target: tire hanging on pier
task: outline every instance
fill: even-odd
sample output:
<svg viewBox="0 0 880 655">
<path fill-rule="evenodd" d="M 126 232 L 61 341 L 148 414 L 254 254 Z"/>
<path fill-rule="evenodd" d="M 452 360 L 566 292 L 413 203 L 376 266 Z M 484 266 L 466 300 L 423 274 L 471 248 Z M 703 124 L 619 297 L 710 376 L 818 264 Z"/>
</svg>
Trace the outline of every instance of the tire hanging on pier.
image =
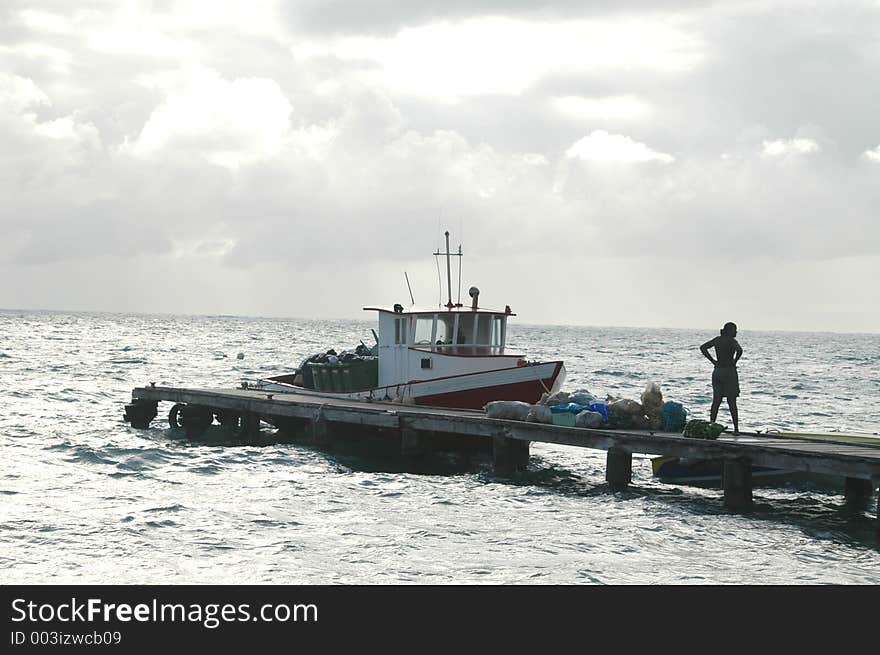
<svg viewBox="0 0 880 655">
<path fill-rule="evenodd" d="M 179 429 L 183 426 L 179 418 L 180 412 L 186 406 L 182 403 L 175 403 L 170 409 L 168 414 L 168 418 L 169 426 L 173 429 Z"/>
</svg>

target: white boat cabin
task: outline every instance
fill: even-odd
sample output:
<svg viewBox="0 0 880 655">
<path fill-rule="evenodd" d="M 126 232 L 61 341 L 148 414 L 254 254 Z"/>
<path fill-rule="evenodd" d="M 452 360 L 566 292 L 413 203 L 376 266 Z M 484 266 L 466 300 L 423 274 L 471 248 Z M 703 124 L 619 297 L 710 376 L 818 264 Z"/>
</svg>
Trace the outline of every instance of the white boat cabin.
<svg viewBox="0 0 880 655">
<path fill-rule="evenodd" d="M 507 317 L 514 315 L 507 306 L 504 311 L 456 307 L 448 308 L 407 308 L 397 305 L 393 308 L 365 307 L 364 311 L 378 311 L 378 386 L 382 387 L 450 376 L 517 367 L 524 363 L 522 355 L 505 353 Z"/>
</svg>

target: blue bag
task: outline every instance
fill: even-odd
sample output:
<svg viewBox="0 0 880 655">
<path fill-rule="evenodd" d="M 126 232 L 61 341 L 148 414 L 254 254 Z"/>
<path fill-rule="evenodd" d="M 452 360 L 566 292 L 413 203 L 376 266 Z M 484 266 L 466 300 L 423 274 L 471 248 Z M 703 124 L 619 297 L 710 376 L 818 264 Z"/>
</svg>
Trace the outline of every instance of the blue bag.
<svg viewBox="0 0 880 655">
<path fill-rule="evenodd" d="M 590 411 L 597 412 L 603 416 L 604 422 L 608 423 L 608 408 L 606 403 L 592 403 L 586 408 Z"/>
<path fill-rule="evenodd" d="M 550 407 L 551 413 L 559 413 L 568 412 L 576 414 L 582 411 L 587 408 L 585 406 L 574 403 L 567 403 L 565 404 L 555 405 Z"/>
<path fill-rule="evenodd" d="M 662 430 L 668 432 L 681 432 L 684 428 L 687 422 L 687 411 L 682 404 L 674 401 L 668 401 L 663 404 L 662 411 Z"/>
</svg>

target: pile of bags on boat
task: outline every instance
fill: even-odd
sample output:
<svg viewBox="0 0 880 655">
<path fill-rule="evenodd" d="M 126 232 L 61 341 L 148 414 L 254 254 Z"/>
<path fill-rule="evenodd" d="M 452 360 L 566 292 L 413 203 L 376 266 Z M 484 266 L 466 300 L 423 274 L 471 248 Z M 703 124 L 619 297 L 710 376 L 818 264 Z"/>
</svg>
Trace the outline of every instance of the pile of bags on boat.
<svg viewBox="0 0 880 655">
<path fill-rule="evenodd" d="M 681 403 L 673 401 L 664 402 L 660 386 L 650 381 L 641 395 L 640 402 L 630 399 L 607 396 L 604 402 L 585 389 L 579 389 L 573 392 L 560 391 L 552 395 L 545 393 L 536 405 L 517 401 L 497 401 L 488 403 L 484 408 L 488 417 L 588 428 L 652 430 L 681 433 L 687 422 L 687 411 Z"/>
<path fill-rule="evenodd" d="M 325 352 L 315 353 L 303 359 L 297 371 L 294 382 L 308 388 L 318 388 L 322 385 L 316 384 L 314 369 L 314 365 L 325 365 L 333 367 L 355 364 L 373 364 L 376 369 L 378 365 L 377 346 L 371 349 L 362 342 L 352 350 L 344 350 L 338 353 L 335 349 L 331 348 Z M 335 390 L 327 388 L 319 390 Z"/>
</svg>

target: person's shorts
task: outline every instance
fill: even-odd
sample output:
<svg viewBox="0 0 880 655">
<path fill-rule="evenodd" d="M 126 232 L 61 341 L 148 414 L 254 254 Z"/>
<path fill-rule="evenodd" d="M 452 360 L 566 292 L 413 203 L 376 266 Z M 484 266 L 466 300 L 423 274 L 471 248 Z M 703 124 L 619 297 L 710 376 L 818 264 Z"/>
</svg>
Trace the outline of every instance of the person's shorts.
<svg viewBox="0 0 880 655">
<path fill-rule="evenodd" d="M 713 396 L 717 398 L 721 397 L 734 398 L 739 396 L 740 392 L 737 369 L 734 367 L 717 367 L 713 370 L 712 379 Z"/>
</svg>

